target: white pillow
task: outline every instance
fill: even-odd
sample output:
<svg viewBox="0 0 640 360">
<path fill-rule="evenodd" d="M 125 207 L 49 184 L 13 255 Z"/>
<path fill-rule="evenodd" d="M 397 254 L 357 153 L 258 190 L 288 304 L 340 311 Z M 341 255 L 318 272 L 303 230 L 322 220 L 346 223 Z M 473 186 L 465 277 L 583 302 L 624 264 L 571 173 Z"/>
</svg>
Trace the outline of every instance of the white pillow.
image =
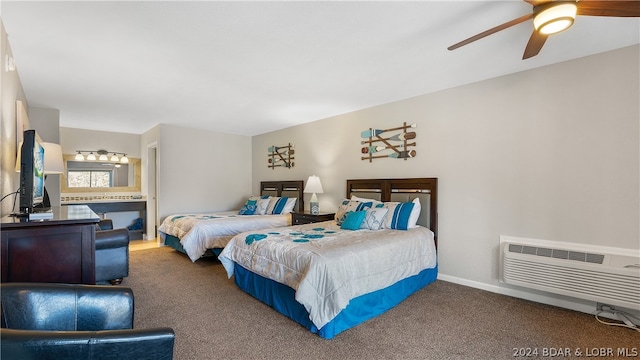
<svg viewBox="0 0 640 360">
<path fill-rule="evenodd" d="M 378 230 L 381 229 L 384 222 L 384 219 L 390 209 L 383 207 L 378 208 L 368 209 L 367 208 L 365 217 L 360 227 L 362 229 Z"/>
<path fill-rule="evenodd" d="M 282 214 L 287 214 L 293 211 L 294 208 L 297 200 L 297 198 L 288 198 L 288 199 L 282 212 Z"/>
<path fill-rule="evenodd" d="M 408 224 L 409 228 L 413 228 L 418 227 L 417 222 L 421 212 L 421 206 L 419 198 L 415 198 L 412 202 L 414 203 L 414 206 L 409 217 L 409 219 Z"/>
</svg>

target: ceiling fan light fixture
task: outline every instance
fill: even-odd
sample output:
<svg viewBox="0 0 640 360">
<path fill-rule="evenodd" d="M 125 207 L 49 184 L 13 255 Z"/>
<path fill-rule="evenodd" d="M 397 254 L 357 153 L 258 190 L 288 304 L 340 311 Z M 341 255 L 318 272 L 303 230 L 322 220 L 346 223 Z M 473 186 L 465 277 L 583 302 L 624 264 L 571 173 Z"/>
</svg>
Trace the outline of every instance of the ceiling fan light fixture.
<svg viewBox="0 0 640 360">
<path fill-rule="evenodd" d="M 535 9 L 535 13 L 533 21 L 535 30 L 542 34 L 547 35 L 558 33 L 569 28 L 573 24 L 577 11 L 577 4 L 574 2 L 550 2 L 539 6 Z"/>
</svg>

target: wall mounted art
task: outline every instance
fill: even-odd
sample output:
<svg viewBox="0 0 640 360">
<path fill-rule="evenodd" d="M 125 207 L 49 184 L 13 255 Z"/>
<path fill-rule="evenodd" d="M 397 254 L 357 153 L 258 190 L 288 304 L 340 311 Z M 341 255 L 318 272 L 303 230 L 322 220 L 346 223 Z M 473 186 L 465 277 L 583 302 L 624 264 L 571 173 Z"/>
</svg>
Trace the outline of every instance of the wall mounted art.
<svg viewBox="0 0 640 360">
<path fill-rule="evenodd" d="M 293 168 L 294 164 L 294 157 L 293 156 L 295 152 L 294 145 L 290 144 L 283 146 L 270 146 L 268 149 L 268 167 L 274 169 L 277 167 Z"/>
<path fill-rule="evenodd" d="M 409 141 L 415 139 L 416 135 L 415 131 L 406 131 L 410 129 L 416 128 L 416 124 L 407 125 L 404 121 L 403 126 L 386 129 L 369 129 L 361 132 L 361 137 L 366 139 L 361 141 L 361 154 L 367 154 L 361 157 L 362 160 L 369 160 L 371 163 L 373 159 L 382 158 L 394 158 L 407 160 L 416 156 L 416 151 L 411 149 L 417 143 Z"/>
</svg>

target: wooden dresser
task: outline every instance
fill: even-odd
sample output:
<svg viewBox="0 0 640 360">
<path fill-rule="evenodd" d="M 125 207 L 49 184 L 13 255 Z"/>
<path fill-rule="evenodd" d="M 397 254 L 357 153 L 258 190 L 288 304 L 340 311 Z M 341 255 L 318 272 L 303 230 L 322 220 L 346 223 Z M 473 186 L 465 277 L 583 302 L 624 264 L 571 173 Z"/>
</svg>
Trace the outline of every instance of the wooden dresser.
<svg viewBox="0 0 640 360">
<path fill-rule="evenodd" d="M 89 207 L 82 205 L 53 207 L 53 218 L 48 220 L 32 221 L 17 217 L 5 216 L 0 219 L 1 241 L 0 254 L 2 282 L 49 282 L 95 284 L 95 224 L 101 219 Z"/>
</svg>

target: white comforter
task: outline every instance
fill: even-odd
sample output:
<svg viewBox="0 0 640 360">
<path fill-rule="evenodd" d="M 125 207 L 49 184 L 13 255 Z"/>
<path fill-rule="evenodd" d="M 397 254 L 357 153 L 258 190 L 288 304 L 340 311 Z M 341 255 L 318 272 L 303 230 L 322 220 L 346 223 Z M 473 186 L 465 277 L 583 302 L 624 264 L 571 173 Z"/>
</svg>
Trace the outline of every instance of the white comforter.
<svg viewBox="0 0 640 360">
<path fill-rule="evenodd" d="M 257 274 L 289 286 L 296 291 L 295 299 L 306 308 L 314 325 L 320 329 L 346 307 L 351 299 L 389 286 L 400 280 L 417 274 L 425 269 L 435 267 L 437 262 L 433 234 L 428 228 L 418 227 L 407 231 L 395 230 L 341 230 L 333 220 L 319 223 L 276 229 L 272 231 L 246 232 L 235 236 L 226 246 L 219 257 L 230 279 L 234 272 L 234 262 Z"/>
<path fill-rule="evenodd" d="M 238 215 L 238 211 L 225 212 L 206 214 L 179 214 L 168 216 L 158 229 L 163 242 L 167 234 L 177 237 L 190 259 L 194 262 L 200 258 L 208 249 L 225 247 L 233 236 L 245 231 L 282 227 L 291 225 L 291 214 L 275 215 Z"/>
</svg>

